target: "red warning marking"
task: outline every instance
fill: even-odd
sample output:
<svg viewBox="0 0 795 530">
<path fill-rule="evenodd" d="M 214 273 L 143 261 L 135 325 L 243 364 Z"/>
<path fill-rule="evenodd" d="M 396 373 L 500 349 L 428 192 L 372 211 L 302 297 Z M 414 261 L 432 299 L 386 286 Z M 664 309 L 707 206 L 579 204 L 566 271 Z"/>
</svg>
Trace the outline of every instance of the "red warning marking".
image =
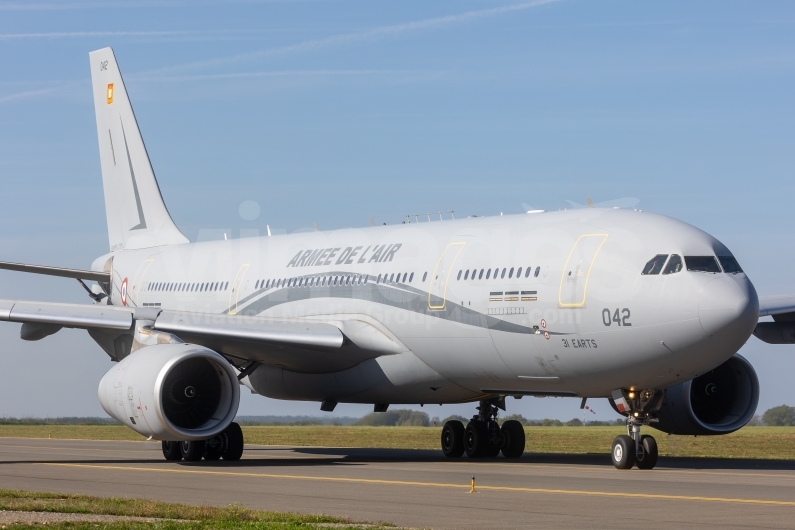
<svg viewBox="0 0 795 530">
<path fill-rule="evenodd" d="M 125 277 L 122 282 L 120 291 L 121 293 L 121 299 L 123 306 L 127 306 L 127 297 L 128 283 L 128 279 Z"/>
<path fill-rule="evenodd" d="M 542 328 L 546 328 L 546 323 L 545 319 L 542 319 L 541 322 L 541 326 Z"/>
<path fill-rule="evenodd" d="M 544 334 L 545 339 L 549 340 L 550 339 L 550 335 L 549 332 L 545 331 Z"/>
</svg>

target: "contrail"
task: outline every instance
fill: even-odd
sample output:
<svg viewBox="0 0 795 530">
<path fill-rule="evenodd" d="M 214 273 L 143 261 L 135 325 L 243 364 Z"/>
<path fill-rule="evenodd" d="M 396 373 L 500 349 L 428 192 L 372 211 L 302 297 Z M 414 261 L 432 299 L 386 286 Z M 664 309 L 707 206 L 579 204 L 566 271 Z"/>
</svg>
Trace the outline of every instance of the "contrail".
<svg viewBox="0 0 795 530">
<path fill-rule="evenodd" d="M 470 11 L 454 15 L 450 15 L 388 26 L 383 26 L 364 31 L 337 35 L 325 38 L 308 40 L 297 44 L 277 47 L 255 52 L 177 66 L 167 67 L 168 71 L 203 68 L 241 62 L 293 52 L 309 51 L 347 43 L 382 37 L 393 36 L 412 31 L 423 30 L 443 27 L 458 23 L 524 10 L 546 4 L 557 2 L 562 0 L 536 0 L 532 1 L 494 8 Z"/>
</svg>

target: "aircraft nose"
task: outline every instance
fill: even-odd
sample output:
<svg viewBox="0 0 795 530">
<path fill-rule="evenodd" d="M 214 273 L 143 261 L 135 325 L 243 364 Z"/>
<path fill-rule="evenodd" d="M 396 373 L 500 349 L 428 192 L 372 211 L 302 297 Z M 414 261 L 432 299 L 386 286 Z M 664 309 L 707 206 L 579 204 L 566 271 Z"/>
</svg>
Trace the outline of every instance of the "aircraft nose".
<svg viewBox="0 0 795 530">
<path fill-rule="evenodd" d="M 737 339 L 744 343 L 753 330 L 757 322 L 759 309 L 757 296 L 752 284 L 746 278 L 734 278 L 723 275 L 709 281 L 703 286 L 699 298 L 699 317 L 702 328 L 710 336 L 729 334 L 737 335 Z"/>
</svg>

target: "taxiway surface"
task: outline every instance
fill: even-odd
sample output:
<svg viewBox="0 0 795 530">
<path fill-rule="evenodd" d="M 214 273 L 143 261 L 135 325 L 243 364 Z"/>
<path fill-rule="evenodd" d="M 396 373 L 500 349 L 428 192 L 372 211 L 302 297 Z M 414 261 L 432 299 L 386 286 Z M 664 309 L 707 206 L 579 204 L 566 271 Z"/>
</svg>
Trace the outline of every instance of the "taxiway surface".
<svg viewBox="0 0 795 530">
<path fill-rule="evenodd" d="M 221 505 L 240 503 L 250 508 L 345 516 L 356 520 L 385 521 L 402 526 L 440 529 L 549 528 L 636 528 L 649 525 L 659 528 L 795 528 L 795 462 L 662 458 L 657 469 L 650 471 L 613 469 L 608 456 L 525 455 L 520 461 L 495 460 L 446 459 L 434 451 L 247 446 L 241 462 L 174 463 L 163 460 L 159 442 L 108 442 L 0 438 L 0 488 L 146 498 L 174 502 Z M 470 476 L 475 475 L 477 493 L 470 493 Z"/>
</svg>

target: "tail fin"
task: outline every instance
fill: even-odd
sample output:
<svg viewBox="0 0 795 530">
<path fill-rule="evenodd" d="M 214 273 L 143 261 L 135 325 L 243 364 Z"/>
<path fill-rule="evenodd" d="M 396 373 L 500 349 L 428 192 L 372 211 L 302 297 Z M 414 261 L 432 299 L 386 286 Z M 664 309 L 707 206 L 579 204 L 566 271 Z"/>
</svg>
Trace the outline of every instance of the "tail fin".
<svg viewBox="0 0 795 530">
<path fill-rule="evenodd" d="M 173 222 L 166 208 L 142 138 L 112 48 L 106 48 L 90 52 L 91 71 L 108 229 L 110 250 L 145 248 L 162 245 L 188 243 L 188 239 L 182 234 Z"/>
</svg>

